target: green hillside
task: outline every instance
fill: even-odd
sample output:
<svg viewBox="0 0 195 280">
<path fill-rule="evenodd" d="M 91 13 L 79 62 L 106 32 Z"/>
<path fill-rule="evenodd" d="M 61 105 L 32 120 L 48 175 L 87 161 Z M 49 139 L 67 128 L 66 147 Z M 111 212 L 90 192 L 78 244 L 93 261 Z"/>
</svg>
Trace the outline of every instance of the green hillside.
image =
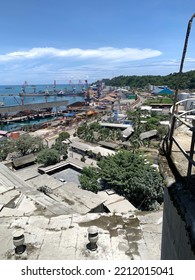
<svg viewBox="0 0 195 280">
<path fill-rule="evenodd" d="M 111 79 L 103 79 L 102 82 L 105 82 L 106 85 L 123 87 L 121 86 L 129 86 L 135 88 L 143 88 L 147 86 L 149 85 L 147 84 L 158 85 L 165 85 L 172 89 L 175 89 L 177 83 L 178 77 L 178 73 L 174 73 L 164 76 L 159 76 L 161 75 L 156 76 L 151 75 L 139 76 L 121 76 L 115 77 Z M 185 89 L 194 90 L 195 88 L 195 71 L 193 70 L 194 71 L 189 71 L 182 74 L 182 79 L 181 79 L 179 88 L 181 89 Z"/>
</svg>

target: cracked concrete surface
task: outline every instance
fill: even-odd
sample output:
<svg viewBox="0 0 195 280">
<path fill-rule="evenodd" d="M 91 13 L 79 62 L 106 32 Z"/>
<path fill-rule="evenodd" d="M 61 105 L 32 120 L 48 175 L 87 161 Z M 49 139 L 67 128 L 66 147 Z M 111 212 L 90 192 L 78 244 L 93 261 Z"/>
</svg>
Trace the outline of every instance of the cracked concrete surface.
<svg viewBox="0 0 195 280">
<path fill-rule="evenodd" d="M 162 211 L 138 213 L 137 215 L 131 214 L 103 214 L 105 213 L 81 215 L 77 214 L 69 215 L 63 215 L 55 217 L 34 216 L 24 217 L 0 217 L 0 242 L 1 246 L 0 255 L 0 259 L 4 259 L 55 260 L 65 259 L 70 260 L 85 260 L 89 259 L 100 260 L 114 260 L 118 259 L 123 260 L 141 260 L 160 259 L 161 230 L 162 228 Z M 26 251 L 21 255 L 16 255 L 12 239 L 12 232 L 18 228 L 23 229 L 25 237 Z M 87 249 L 88 239 L 88 234 L 87 230 L 90 225 L 97 225 L 99 232 L 98 247 L 97 251 L 92 252 Z"/>
</svg>

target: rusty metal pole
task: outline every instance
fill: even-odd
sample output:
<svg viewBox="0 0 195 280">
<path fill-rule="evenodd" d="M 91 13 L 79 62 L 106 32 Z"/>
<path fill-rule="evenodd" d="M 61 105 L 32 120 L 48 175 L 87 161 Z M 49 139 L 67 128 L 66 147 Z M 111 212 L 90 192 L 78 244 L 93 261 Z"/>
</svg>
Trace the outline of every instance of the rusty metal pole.
<svg viewBox="0 0 195 280">
<path fill-rule="evenodd" d="M 188 164 L 187 179 L 188 186 L 189 186 L 189 182 L 191 174 L 192 169 L 192 165 L 194 164 L 192 164 L 194 152 L 195 140 L 195 119 L 193 119 L 192 122 L 192 128 L 190 130 L 192 131 L 192 135 L 191 142 L 190 152 L 189 157 L 190 155 L 190 160 Z"/>
<path fill-rule="evenodd" d="M 188 41 L 192 24 L 193 19 L 195 16 L 195 12 L 191 17 L 188 23 L 185 40 L 180 66 L 176 87 L 175 91 L 174 102 L 172 110 L 171 124 L 168 136 L 168 140 L 171 142 L 169 142 L 168 153 L 169 157 L 171 155 L 172 145 L 172 139 L 174 132 L 176 120 L 174 116 L 175 116 L 175 112 L 177 112 L 177 109 L 176 104 L 178 100 L 178 93 L 181 81 L 182 74 L 184 61 L 185 59 L 188 43 Z"/>
</svg>

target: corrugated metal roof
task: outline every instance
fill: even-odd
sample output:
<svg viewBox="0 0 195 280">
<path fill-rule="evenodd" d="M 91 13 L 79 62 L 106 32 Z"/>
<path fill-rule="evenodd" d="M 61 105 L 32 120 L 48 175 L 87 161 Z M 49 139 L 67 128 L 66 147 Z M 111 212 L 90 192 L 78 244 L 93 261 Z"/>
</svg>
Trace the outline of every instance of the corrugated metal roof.
<svg viewBox="0 0 195 280">
<path fill-rule="evenodd" d="M 83 151 L 89 151 L 90 150 L 88 145 L 84 143 L 77 142 L 73 142 L 69 145 L 72 147 Z"/>
<path fill-rule="evenodd" d="M 99 141 L 98 144 L 100 144 L 102 146 L 108 147 L 114 149 L 118 147 L 118 145 L 114 143 L 110 142 L 103 141 Z"/>
<path fill-rule="evenodd" d="M 36 158 L 34 155 L 35 154 L 28 154 L 30 155 L 26 155 L 22 157 L 16 158 L 15 158 L 12 160 L 14 167 L 18 167 L 26 164 L 35 162 Z"/>
<path fill-rule="evenodd" d="M 125 129 L 122 133 L 124 138 L 128 138 L 134 131 L 134 130 L 132 126 L 129 126 L 129 127 Z"/>
<path fill-rule="evenodd" d="M 158 131 L 156 130 L 152 130 L 145 132 L 141 133 L 139 137 L 141 141 L 142 140 L 143 140 L 157 135 Z"/>
</svg>

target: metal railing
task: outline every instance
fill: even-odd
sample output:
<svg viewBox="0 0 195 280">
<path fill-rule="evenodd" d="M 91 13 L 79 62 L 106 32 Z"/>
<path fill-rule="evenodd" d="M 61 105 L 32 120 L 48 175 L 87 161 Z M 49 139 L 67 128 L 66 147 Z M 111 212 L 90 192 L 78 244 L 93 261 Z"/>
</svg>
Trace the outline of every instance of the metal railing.
<svg viewBox="0 0 195 280">
<path fill-rule="evenodd" d="M 195 166 L 195 161 L 193 160 L 195 141 L 195 108 L 189 110 L 185 110 L 184 112 L 179 113 L 178 107 L 179 105 L 187 103 L 189 101 L 194 101 L 195 104 L 195 98 L 189 98 L 175 103 L 175 108 L 176 108 L 175 112 L 172 112 L 172 122 L 170 126 L 170 131 L 171 131 L 173 123 L 174 123 L 174 129 L 180 127 L 178 126 L 184 125 L 189 128 L 189 129 L 192 133 L 191 142 L 189 151 L 186 151 L 179 143 L 174 136 L 174 131 L 172 131 L 171 136 L 169 135 L 168 153 L 166 153 L 170 156 L 171 156 L 172 152 L 173 143 L 175 144 L 185 157 L 188 161 L 187 178 L 189 179 L 191 175 L 192 167 L 193 166 Z M 173 108 L 172 106 L 171 111 Z"/>
<path fill-rule="evenodd" d="M 191 124 L 187 118 L 189 114 L 195 112 L 195 109 L 189 110 L 184 112 L 180 114 L 178 112 L 178 108 L 179 104 L 186 101 L 187 103 L 187 100 L 183 100 L 178 102 L 178 94 L 180 86 L 182 75 L 183 67 L 187 49 L 188 41 L 191 29 L 193 19 L 195 18 L 195 14 L 193 14 L 190 19 L 188 23 L 185 40 L 183 50 L 178 77 L 175 91 L 174 102 L 171 113 L 171 119 L 168 134 L 164 141 L 166 144 L 166 154 L 171 157 L 173 144 L 174 142 L 176 145 L 183 154 L 188 161 L 187 179 L 189 183 L 189 181 L 191 174 L 192 170 L 192 166 L 195 166 L 195 162 L 193 159 L 195 140 L 195 119 L 191 121 Z M 191 143 L 189 152 L 185 151 L 175 138 L 174 135 L 174 131 L 176 127 L 179 124 L 183 124 L 187 126 L 192 133 Z M 189 100 L 193 100 L 193 97 L 192 99 Z"/>
</svg>

